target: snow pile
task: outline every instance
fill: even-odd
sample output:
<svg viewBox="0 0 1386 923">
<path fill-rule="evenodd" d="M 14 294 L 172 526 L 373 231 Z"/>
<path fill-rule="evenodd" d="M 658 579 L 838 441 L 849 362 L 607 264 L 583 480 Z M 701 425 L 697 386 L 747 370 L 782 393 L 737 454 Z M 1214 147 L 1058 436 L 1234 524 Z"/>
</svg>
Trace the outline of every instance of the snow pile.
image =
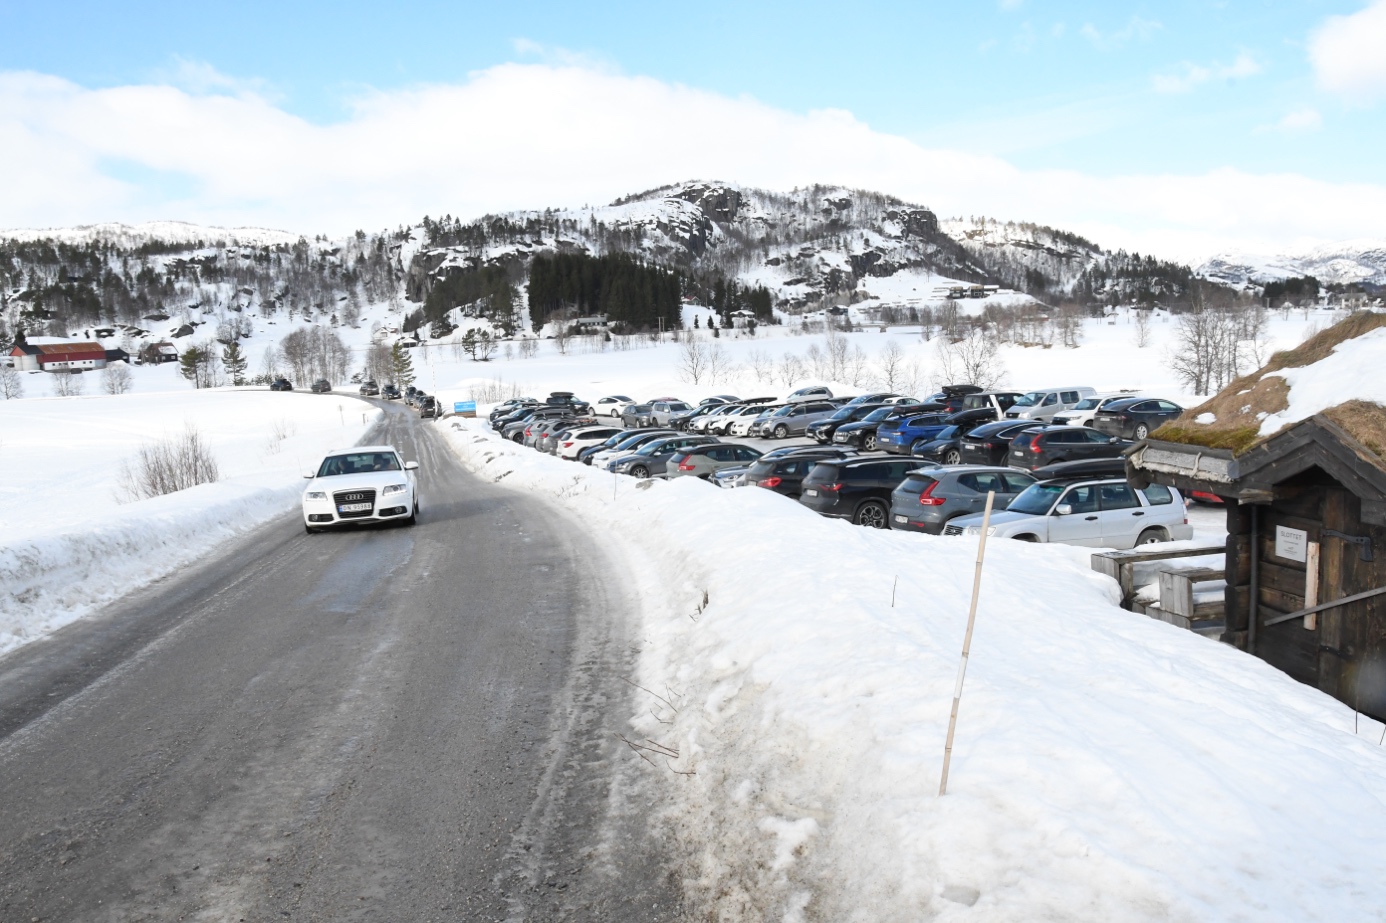
<svg viewBox="0 0 1386 923">
<path fill-rule="evenodd" d="M 0 587 L 0 653 L 31 641 L 198 559 L 251 528 L 297 505 L 304 472 L 331 448 L 355 444 L 380 412 L 352 398 L 259 391 L 199 391 L 193 392 L 0 402 Z M 152 499 L 121 503 L 121 463 L 133 459 L 141 446 L 182 432 L 188 422 L 196 425 L 219 465 L 221 480 Z"/>
<path fill-rule="evenodd" d="M 965 541 L 862 529 L 818 517 L 783 497 L 753 488 L 724 492 L 697 480 L 635 482 L 501 442 L 480 421 L 456 421 L 445 431 L 465 465 L 572 511 L 611 545 L 642 611 L 640 676 L 647 709 L 620 731 L 635 743 L 666 748 L 649 771 L 675 795 L 662 822 L 686 852 L 685 884 L 721 920 L 917 921 L 922 919 L 1061 920 L 1357 920 L 1386 904 L 1378 860 L 1386 844 L 1386 752 L 1375 745 L 1382 726 L 1366 720 L 1359 740 L 1350 709 L 1231 648 L 1118 608 L 1115 585 L 1088 570 L 1085 550 L 1004 542 L 990 545 L 948 796 L 937 797 L 943 744 L 970 592 L 975 545 Z"/>
<path fill-rule="evenodd" d="M 1289 386 L 1288 405 L 1285 410 L 1266 416 L 1261 424 L 1260 435 L 1268 436 L 1291 424 L 1353 399 L 1386 404 L 1386 377 L 1380 373 L 1386 362 L 1386 326 L 1346 340 L 1334 347 L 1333 352 L 1322 360 L 1303 367 L 1283 369 L 1266 374 L 1284 378 Z"/>
</svg>

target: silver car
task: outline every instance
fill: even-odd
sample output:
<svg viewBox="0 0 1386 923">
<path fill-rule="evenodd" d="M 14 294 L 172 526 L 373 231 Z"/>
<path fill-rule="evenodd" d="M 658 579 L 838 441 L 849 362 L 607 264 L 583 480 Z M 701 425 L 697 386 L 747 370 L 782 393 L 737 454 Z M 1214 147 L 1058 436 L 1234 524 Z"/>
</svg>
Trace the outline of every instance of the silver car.
<svg viewBox="0 0 1386 923">
<path fill-rule="evenodd" d="M 1122 549 L 1160 542 L 1193 538 L 1184 502 L 1176 490 L 1155 483 L 1140 491 L 1121 478 L 1071 478 L 1037 482 L 1018 495 L 1005 511 L 992 514 L 988 535 L 1034 542 L 1050 542 Z M 980 535 L 982 515 L 971 515 L 948 522 L 944 535 Z"/>
<path fill-rule="evenodd" d="M 666 466 L 666 476 L 670 478 L 688 476 L 708 479 L 724 468 L 741 467 L 754 463 L 762 454 L 759 450 L 746 446 L 731 444 L 715 444 L 689 447 L 671 457 Z"/>
<path fill-rule="evenodd" d="M 805 435 L 809 425 L 829 417 L 840 408 L 826 401 L 810 401 L 786 405 L 758 422 L 759 434 L 768 438 L 787 438 L 791 436 Z"/>
</svg>

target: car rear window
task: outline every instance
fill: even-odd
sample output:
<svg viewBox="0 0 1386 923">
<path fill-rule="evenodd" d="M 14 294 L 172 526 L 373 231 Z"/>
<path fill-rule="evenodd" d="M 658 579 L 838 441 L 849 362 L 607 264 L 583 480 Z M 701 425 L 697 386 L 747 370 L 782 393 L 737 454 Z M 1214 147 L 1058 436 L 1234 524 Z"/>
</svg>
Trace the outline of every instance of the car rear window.
<svg viewBox="0 0 1386 923">
<path fill-rule="evenodd" d="M 897 489 L 906 492 L 924 491 L 937 482 L 937 479 L 927 475 L 915 474 L 911 474 L 904 479 Z"/>
<path fill-rule="evenodd" d="M 1150 505 L 1167 505 L 1173 503 L 1173 497 L 1169 488 L 1164 485 L 1151 483 L 1142 491 Z"/>
</svg>

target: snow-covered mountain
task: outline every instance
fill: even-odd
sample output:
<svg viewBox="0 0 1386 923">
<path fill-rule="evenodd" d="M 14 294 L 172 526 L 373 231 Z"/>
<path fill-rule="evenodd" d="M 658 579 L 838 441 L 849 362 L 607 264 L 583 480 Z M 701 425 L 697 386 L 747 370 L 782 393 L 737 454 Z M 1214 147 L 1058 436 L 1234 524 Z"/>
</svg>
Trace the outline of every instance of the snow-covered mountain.
<svg viewBox="0 0 1386 923">
<path fill-rule="evenodd" d="M 1386 286 L 1386 240 L 1352 240 L 1318 247 L 1297 253 L 1268 256 L 1234 252 L 1216 255 L 1198 267 L 1197 272 L 1202 277 L 1235 287 L 1264 284 L 1289 278 L 1315 277 L 1321 283 L 1331 285 L 1365 284 L 1372 286 Z"/>
<path fill-rule="evenodd" d="M 300 235 L 285 231 L 260 228 L 226 228 L 200 225 L 176 221 L 155 221 L 137 224 L 103 223 L 65 228 L 0 230 L 0 238 L 26 242 L 49 240 L 72 244 L 108 243 L 115 246 L 132 248 L 151 243 L 192 245 L 202 243 L 210 245 L 263 246 L 289 245 L 297 241 Z"/>
</svg>

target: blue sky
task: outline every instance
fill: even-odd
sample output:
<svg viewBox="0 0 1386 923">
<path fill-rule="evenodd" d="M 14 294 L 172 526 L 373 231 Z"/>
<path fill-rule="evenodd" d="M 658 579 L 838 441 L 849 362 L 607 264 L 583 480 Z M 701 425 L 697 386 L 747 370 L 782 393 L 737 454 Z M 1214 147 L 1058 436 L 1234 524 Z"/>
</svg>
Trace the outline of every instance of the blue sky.
<svg viewBox="0 0 1386 923">
<path fill-rule="evenodd" d="M 360 117 L 363 100 L 398 98 L 431 87 L 468 87 L 508 64 L 686 88 L 796 116 L 840 109 L 878 137 L 903 140 L 924 150 L 966 153 L 1027 173 L 1070 172 L 1094 180 L 1173 175 L 1198 178 L 1224 170 L 1344 186 L 1380 183 L 1384 136 L 1382 86 L 1370 61 L 1335 78 L 1314 61 L 1314 37 L 1335 17 L 1364 16 L 1365 0 L 1130 4 L 1011 0 L 971 3 L 916 2 L 755 4 L 706 2 L 695 5 L 530 3 L 274 4 L 7 3 L 0 4 L 0 72 L 43 75 L 88 91 L 167 86 L 197 100 L 252 97 L 304 126 L 338 127 Z M 157 204 L 195 203 L 208 178 L 133 149 L 95 157 L 95 171 L 127 191 L 133 218 Z M 476 146 L 490 132 L 512 130 L 497 106 L 484 107 L 492 123 L 446 141 Z M 733 145 L 736 138 L 720 137 L 715 121 L 690 127 L 688 142 Z M 245 195 L 239 210 L 220 200 L 218 216 L 255 215 Z M 590 119 L 598 124 L 612 115 L 594 98 Z M 528 98 L 519 95 L 510 118 L 523 122 Z M 1352 236 L 1373 229 L 1351 225 Z"/>
</svg>

